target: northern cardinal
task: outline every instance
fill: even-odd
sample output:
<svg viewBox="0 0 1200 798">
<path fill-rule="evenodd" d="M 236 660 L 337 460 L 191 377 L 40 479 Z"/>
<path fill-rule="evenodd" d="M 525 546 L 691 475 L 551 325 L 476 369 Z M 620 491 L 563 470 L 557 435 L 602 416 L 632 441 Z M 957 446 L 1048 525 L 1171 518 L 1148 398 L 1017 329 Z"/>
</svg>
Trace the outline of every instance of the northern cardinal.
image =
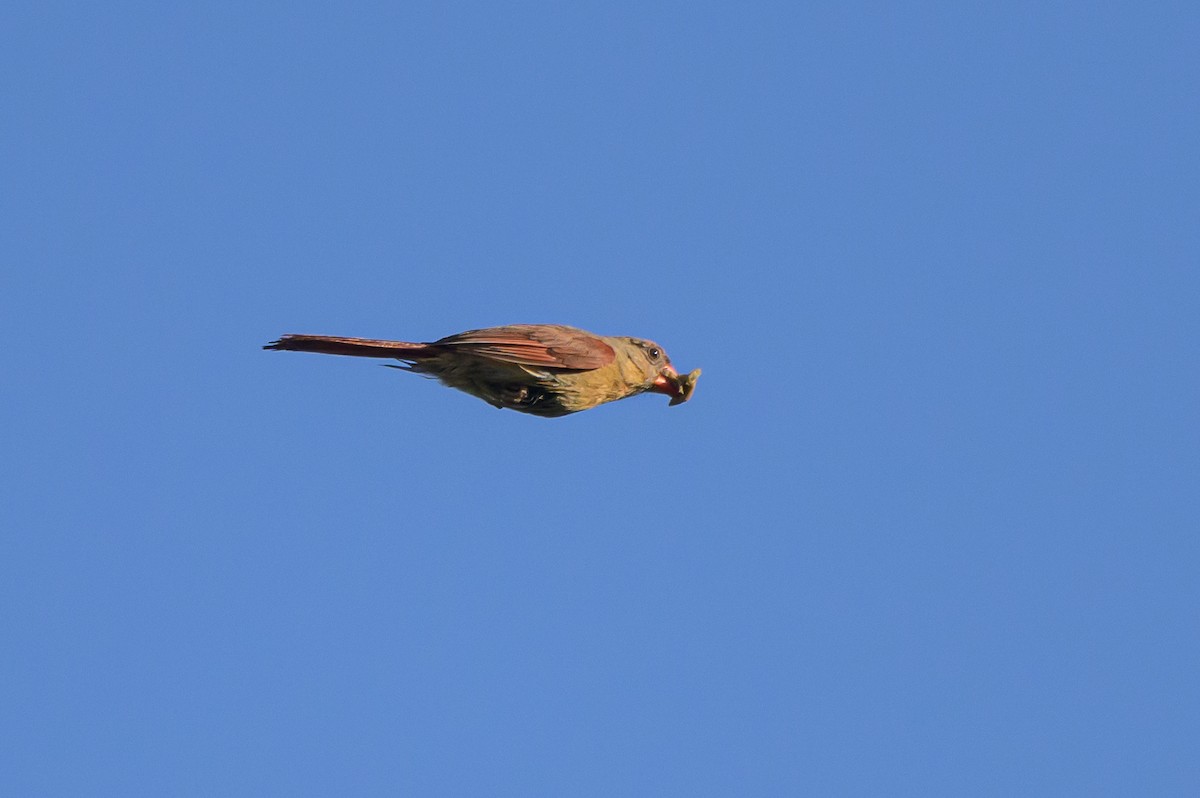
<svg viewBox="0 0 1200 798">
<path fill-rule="evenodd" d="M 566 325 L 508 325 L 464 332 L 426 343 L 309 335 L 287 335 L 263 347 L 268 349 L 396 359 L 405 364 L 396 367 L 437 378 L 442 383 L 483 399 L 493 406 L 546 417 L 558 417 L 645 392 L 659 392 L 671 397 L 670 406 L 686 402 L 692 395 L 700 370 L 680 376 L 663 350 L 653 342 L 637 338 L 600 336 Z"/>
</svg>

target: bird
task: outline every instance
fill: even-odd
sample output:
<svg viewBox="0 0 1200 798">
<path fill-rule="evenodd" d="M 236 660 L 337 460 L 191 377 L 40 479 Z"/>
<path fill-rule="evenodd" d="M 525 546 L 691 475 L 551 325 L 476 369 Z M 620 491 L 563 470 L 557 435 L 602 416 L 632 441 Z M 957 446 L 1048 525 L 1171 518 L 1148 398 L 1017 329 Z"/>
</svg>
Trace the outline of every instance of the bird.
<svg viewBox="0 0 1200 798">
<path fill-rule="evenodd" d="M 640 338 L 597 335 L 575 327 L 557 324 L 513 324 L 465 331 L 430 342 L 415 342 L 289 333 L 262 347 L 267 350 L 307 352 L 400 360 L 394 367 L 438 379 L 441 383 L 480 398 L 495 407 L 543 417 L 561 417 L 617 400 L 648 392 L 667 394 L 673 407 L 691 399 L 701 369 L 680 376 L 663 349 L 654 342 Z"/>
</svg>

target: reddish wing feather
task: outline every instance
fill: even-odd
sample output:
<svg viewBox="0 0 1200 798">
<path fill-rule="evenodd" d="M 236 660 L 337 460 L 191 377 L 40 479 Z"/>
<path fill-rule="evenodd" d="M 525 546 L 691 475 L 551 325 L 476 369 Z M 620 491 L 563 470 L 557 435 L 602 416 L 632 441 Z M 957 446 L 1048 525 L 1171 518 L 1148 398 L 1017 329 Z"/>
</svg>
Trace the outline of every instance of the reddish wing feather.
<svg viewBox="0 0 1200 798">
<path fill-rule="evenodd" d="M 524 365 L 581 370 L 600 368 L 612 362 L 615 356 L 613 349 L 599 337 L 579 329 L 561 325 L 510 325 L 469 331 L 439 339 L 435 344 L 451 346 L 458 350 L 500 361 Z"/>
</svg>

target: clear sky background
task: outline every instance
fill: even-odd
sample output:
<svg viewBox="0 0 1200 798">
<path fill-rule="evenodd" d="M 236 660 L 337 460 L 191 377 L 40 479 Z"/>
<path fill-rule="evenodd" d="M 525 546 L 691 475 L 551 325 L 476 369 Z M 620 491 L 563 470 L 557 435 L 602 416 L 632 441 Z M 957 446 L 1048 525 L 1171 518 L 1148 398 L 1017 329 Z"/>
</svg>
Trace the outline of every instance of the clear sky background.
<svg viewBox="0 0 1200 798">
<path fill-rule="evenodd" d="M 1194 3 L 643 4 L 607 3 L 7 4 L 2 14 L 0 496 L 0 795 L 654 795 L 1200 795 L 1200 363 L 1200 13 Z M 557 322 L 658 340 L 682 369 L 705 369 L 692 403 L 643 396 L 563 419 L 528 418 L 364 360 L 260 351 L 287 331 L 428 340 L 466 329 L 510 322 Z"/>
</svg>

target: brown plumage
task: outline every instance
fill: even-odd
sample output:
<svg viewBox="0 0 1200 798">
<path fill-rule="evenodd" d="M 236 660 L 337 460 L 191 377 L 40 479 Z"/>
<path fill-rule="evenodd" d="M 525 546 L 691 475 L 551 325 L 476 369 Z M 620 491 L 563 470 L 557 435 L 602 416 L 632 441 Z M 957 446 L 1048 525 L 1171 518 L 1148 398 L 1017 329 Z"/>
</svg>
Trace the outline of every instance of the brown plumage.
<svg viewBox="0 0 1200 798">
<path fill-rule="evenodd" d="M 438 378 L 442 383 L 478 397 L 495 406 L 546 417 L 561 416 L 648 391 L 670 395 L 672 406 L 689 400 L 701 370 L 680 376 L 664 352 L 655 343 L 637 338 L 602 336 L 564 325 L 509 325 L 464 332 L 426 343 L 311 335 L 287 335 L 263 347 L 267 349 L 395 359 L 404 362 L 400 368 Z"/>
</svg>

